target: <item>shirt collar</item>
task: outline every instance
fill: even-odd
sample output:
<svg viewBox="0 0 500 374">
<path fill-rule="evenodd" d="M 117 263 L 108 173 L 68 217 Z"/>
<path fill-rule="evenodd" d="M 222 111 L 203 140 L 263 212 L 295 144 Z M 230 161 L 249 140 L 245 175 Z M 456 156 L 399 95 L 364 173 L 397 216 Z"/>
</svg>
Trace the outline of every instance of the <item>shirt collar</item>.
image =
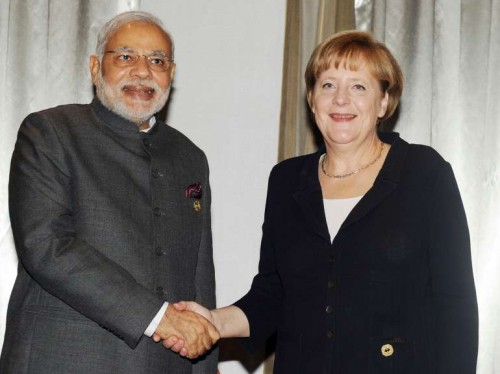
<svg viewBox="0 0 500 374">
<path fill-rule="evenodd" d="M 155 116 L 153 116 L 149 119 L 148 128 L 139 131 L 146 133 L 147 133 L 152 129 L 156 122 L 156 120 Z"/>
</svg>

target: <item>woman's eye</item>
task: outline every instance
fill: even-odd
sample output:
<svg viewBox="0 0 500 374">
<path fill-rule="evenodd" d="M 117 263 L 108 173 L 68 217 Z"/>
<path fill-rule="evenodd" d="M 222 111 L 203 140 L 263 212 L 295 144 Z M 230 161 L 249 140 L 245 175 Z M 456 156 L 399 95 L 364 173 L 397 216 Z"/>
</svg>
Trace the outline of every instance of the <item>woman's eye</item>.
<svg viewBox="0 0 500 374">
<path fill-rule="evenodd" d="M 324 83 L 322 86 L 322 88 L 326 89 L 333 88 L 334 88 L 334 85 L 331 83 Z"/>
<path fill-rule="evenodd" d="M 360 91 L 364 91 L 366 90 L 364 86 L 360 84 L 357 84 L 353 86 L 354 89 Z"/>
</svg>

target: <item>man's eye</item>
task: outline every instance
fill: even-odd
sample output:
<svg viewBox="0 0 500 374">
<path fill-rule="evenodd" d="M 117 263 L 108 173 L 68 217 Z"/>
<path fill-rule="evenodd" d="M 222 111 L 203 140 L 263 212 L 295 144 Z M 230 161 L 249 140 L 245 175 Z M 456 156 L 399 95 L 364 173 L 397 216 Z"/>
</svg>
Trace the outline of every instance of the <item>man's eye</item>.
<svg viewBox="0 0 500 374">
<path fill-rule="evenodd" d="M 150 57 L 149 60 L 150 64 L 154 65 L 163 66 L 165 63 L 165 59 L 157 57 Z"/>
<path fill-rule="evenodd" d="M 133 61 L 133 59 L 131 55 L 127 54 L 123 54 L 125 53 L 121 54 L 118 54 L 116 57 L 117 60 L 122 61 Z"/>
</svg>

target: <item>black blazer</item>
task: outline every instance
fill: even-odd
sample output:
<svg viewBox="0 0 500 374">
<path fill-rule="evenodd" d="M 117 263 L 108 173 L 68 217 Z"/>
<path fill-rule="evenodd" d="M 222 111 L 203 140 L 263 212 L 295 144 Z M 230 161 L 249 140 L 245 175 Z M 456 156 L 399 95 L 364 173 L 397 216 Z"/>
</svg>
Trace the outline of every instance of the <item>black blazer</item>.
<svg viewBox="0 0 500 374">
<path fill-rule="evenodd" d="M 244 311 L 250 321 L 251 341 L 262 340 L 277 331 L 275 374 L 312 373 L 340 373 L 344 374 L 389 373 L 435 374 L 475 373 L 478 338 L 478 316 L 470 253 L 469 235 L 463 206 L 451 167 L 431 147 L 409 144 L 394 134 L 379 134 L 383 141 L 393 145 L 373 186 L 349 214 L 332 243 L 329 239 L 318 175 L 318 161 L 323 151 L 285 161 L 275 167 L 270 176 L 259 268 L 249 293 L 235 304 Z"/>
</svg>

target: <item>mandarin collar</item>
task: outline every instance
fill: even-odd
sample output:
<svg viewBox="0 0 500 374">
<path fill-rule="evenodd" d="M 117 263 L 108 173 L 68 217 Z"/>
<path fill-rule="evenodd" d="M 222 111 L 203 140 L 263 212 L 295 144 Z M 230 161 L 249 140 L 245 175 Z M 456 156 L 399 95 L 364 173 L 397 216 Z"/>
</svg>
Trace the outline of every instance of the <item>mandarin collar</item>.
<svg viewBox="0 0 500 374">
<path fill-rule="evenodd" d="M 103 105 L 99 99 L 95 97 L 92 102 L 91 105 L 96 114 L 98 118 L 115 131 L 132 134 L 140 135 L 141 132 L 136 124 L 128 120 L 113 112 Z M 158 122 L 158 119 L 153 126 L 149 131 L 151 134 Z"/>
</svg>

